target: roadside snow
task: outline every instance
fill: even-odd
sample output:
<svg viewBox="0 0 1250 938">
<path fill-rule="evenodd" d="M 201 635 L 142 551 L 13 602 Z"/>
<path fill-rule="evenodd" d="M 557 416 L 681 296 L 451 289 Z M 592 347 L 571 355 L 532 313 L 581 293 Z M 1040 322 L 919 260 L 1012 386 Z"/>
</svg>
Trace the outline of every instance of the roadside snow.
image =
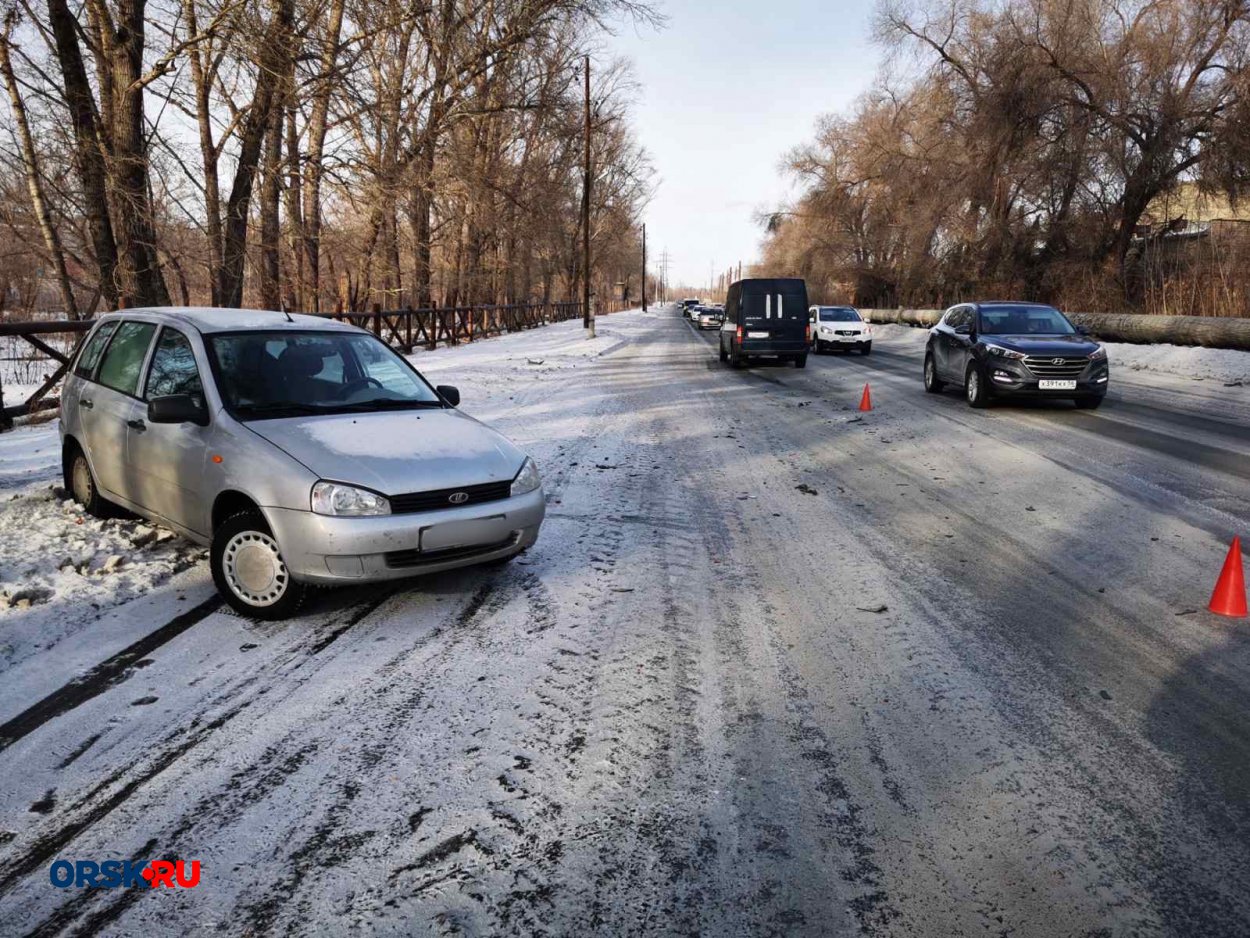
<svg viewBox="0 0 1250 938">
<path fill-rule="evenodd" d="M 1236 350 L 1181 346 L 1167 344 L 1147 345 L 1104 342 L 1113 366 L 1139 371 L 1169 374 L 1193 379 L 1217 381 L 1234 386 L 1250 386 L 1250 353 Z M 921 351 L 926 341 L 929 329 L 891 324 L 873 325 L 874 342 Z"/>
</svg>

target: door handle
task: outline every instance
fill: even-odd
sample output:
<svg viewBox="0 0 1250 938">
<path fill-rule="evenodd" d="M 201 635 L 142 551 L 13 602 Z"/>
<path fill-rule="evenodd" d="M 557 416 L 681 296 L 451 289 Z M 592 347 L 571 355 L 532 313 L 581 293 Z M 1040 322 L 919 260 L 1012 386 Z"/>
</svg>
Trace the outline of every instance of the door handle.
<svg viewBox="0 0 1250 938">
<path fill-rule="evenodd" d="M 90 410 L 94 407 L 92 400 L 84 398 L 80 398 L 79 405 L 80 403 L 80 407 Z"/>
<path fill-rule="evenodd" d="M 146 423 L 141 419 L 133 419 L 127 421 L 127 426 L 137 431 L 142 432 L 146 430 Z"/>
</svg>

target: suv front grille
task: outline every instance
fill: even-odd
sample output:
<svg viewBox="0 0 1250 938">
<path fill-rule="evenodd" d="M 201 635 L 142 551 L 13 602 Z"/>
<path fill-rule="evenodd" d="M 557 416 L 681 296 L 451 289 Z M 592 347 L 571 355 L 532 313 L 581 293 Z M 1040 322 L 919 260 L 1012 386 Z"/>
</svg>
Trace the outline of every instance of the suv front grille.
<svg viewBox="0 0 1250 938">
<path fill-rule="evenodd" d="M 1024 361 L 1029 370 L 1039 378 L 1048 379 L 1074 379 L 1080 376 L 1085 370 L 1089 363 L 1088 359 L 1084 357 L 1079 358 L 1055 356 L 1029 356 Z"/>
<path fill-rule="evenodd" d="M 512 481 L 503 481 L 483 484 L 391 496 L 389 500 L 393 514 L 403 514 L 454 508 L 500 500 L 510 497 Z M 468 498 L 455 502 L 451 501 L 452 497 L 462 492 Z"/>
</svg>

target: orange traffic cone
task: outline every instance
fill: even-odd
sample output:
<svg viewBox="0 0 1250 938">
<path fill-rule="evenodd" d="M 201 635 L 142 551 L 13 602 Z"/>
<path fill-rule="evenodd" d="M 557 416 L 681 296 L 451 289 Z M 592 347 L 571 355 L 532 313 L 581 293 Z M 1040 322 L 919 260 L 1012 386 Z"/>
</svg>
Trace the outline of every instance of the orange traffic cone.
<svg viewBox="0 0 1250 938">
<path fill-rule="evenodd" d="M 1234 617 L 1247 617 L 1247 602 L 1240 542 L 1240 537 L 1234 537 L 1208 607 L 1210 611 L 1219 615 Z"/>
<path fill-rule="evenodd" d="M 858 410 L 864 412 L 873 410 L 869 385 L 866 383 L 864 388 Z"/>
</svg>

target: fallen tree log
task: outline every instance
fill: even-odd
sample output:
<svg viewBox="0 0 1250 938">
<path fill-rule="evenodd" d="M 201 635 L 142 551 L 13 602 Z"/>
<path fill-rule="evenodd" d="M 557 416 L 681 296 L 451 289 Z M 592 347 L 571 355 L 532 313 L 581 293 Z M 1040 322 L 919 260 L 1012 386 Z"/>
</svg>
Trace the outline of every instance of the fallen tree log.
<svg viewBox="0 0 1250 938">
<path fill-rule="evenodd" d="M 1085 327 L 1096 337 L 1103 341 L 1145 344 L 1169 344 L 1250 351 L 1250 318 L 1147 315 L 1141 314 L 1067 313 L 1068 318 L 1077 325 Z M 893 323 L 918 327 L 931 327 L 939 321 L 944 311 L 931 309 L 869 309 L 860 311 L 870 323 Z"/>
</svg>

